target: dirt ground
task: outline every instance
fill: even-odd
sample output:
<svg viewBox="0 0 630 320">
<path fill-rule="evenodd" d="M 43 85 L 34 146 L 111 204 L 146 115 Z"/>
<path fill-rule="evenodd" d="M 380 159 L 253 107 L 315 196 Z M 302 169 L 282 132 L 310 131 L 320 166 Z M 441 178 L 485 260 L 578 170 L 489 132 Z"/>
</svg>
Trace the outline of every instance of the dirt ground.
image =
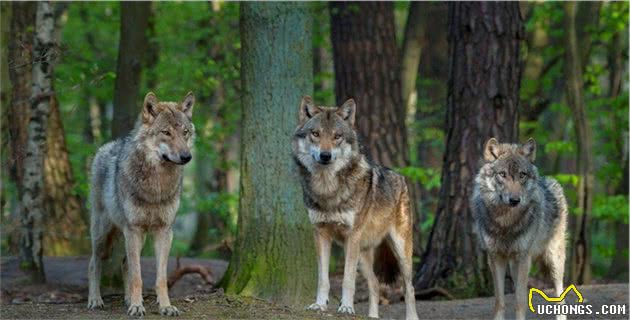
<svg viewBox="0 0 630 320">
<path fill-rule="evenodd" d="M 46 258 L 45 263 L 48 282 L 47 286 L 23 286 L 24 278 L 18 267 L 17 259 L 9 257 L 2 257 L 0 266 L 1 294 L 0 319 L 126 319 L 122 296 L 117 293 L 104 293 L 105 310 L 89 311 L 85 308 L 87 293 L 87 257 L 61 258 Z M 333 275 L 332 280 L 330 312 L 324 313 L 315 313 L 279 305 L 259 299 L 228 296 L 204 283 L 197 274 L 185 275 L 171 290 L 172 301 L 184 314 L 179 318 L 190 319 L 331 319 L 335 318 L 350 319 L 363 317 L 341 317 L 334 313 L 338 304 L 340 292 L 341 275 Z M 569 316 L 568 319 L 627 319 L 630 312 L 628 302 L 628 284 L 608 284 L 579 287 L 584 299 L 584 304 L 592 305 L 593 315 Z M 439 300 L 417 301 L 417 310 L 421 319 L 491 319 L 494 301 L 493 297 L 460 300 Z M 142 261 L 147 319 L 165 319 L 159 316 L 154 294 L 151 289 L 155 276 L 154 259 L 147 258 Z M 398 291 L 388 292 L 391 303 L 380 307 L 380 317 L 387 319 L 404 319 L 405 308 L 399 297 Z M 200 264 L 211 269 L 216 279 L 221 278 L 228 264 L 224 261 L 181 258 L 181 265 Z M 357 283 L 356 308 L 358 315 L 367 315 L 367 308 L 365 286 L 362 279 Z M 594 314 L 600 311 L 603 304 L 624 305 L 625 314 L 613 315 Z M 507 307 L 506 318 L 512 318 L 514 310 L 514 294 L 506 295 Z M 533 305 L 546 304 L 540 296 L 534 295 Z M 553 317 L 543 317 L 529 312 L 528 319 L 552 319 Z M 571 292 L 567 304 L 575 304 L 575 297 Z M 169 272 L 175 268 L 175 259 L 169 262 Z"/>
</svg>

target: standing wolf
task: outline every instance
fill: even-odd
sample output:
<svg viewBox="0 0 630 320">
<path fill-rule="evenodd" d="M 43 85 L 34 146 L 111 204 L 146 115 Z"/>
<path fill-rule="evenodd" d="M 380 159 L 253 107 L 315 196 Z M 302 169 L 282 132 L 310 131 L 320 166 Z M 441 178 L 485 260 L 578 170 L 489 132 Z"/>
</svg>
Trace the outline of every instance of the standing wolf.
<svg viewBox="0 0 630 320">
<path fill-rule="evenodd" d="M 484 154 L 484 163 L 475 179 L 471 206 L 481 244 L 488 254 L 488 261 L 493 277 L 496 302 L 494 319 L 504 319 L 504 284 L 506 267 L 508 263 L 515 283 L 516 305 L 516 319 L 524 319 L 527 306 L 528 276 L 532 259 L 538 259 L 551 277 L 557 295 L 562 294 L 565 257 L 565 236 L 568 210 L 566 201 L 562 188 L 558 182 L 552 178 L 539 176 L 535 165 L 536 143 L 531 137 L 524 145 L 502 144 L 492 137 L 486 144 Z"/>
<path fill-rule="evenodd" d="M 358 261 L 363 275 L 367 280 L 369 289 L 369 317 L 378 317 L 379 284 L 374 269 L 375 255 L 394 256 L 397 262 L 378 259 L 377 263 L 394 263 L 389 268 L 393 267 L 402 273 L 406 306 L 406 319 L 417 319 L 414 291 L 411 281 L 412 273 L 412 215 L 409 208 L 409 197 L 404 177 L 386 168 L 370 163 L 361 152 L 354 127 L 356 106 L 352 98 L 338 108 L 316 106 L 310 97 L 306 96 L 302 100 L 299 111 L 299 124 L 294 135 L 292 145 L 294 158 L 300 173 L 305 203 L 314 230 L 319 272 L 316 302 L 307 308 L 326 311 L 330 287 L 328 275 L 331 246 L 333 240 L 343 245 L 345 250 L 345 263 L 341 304 L 338 313 L 353 314 L 355 283 Z M 389 280 L 396 276 L 389 274 Z"/>
<path fill-rule="evenodd" d="M 142 298 L 142 282 L 140 266 L 140 255 L 146 232 L 152 232 L 154 240 L 157 268 L 156 290 L 160 313 L 164 315 L 175 316 L 179 314 L 178 309 L 170 304 L 167 285 L 167 263 L 172 240 L 172 226 L 179 204 L 182 187 L 183 166 L 192 159 L 190 151 L 193 141 L 194 127 L 191 121 L 194 101 L 194 96 L 190 92 L 181 103 L 159 101 L 153 93 L 148 93 L 145 98 L 141 117 L 131 135 L 102 146 L 97 153 L 92 165 L 90 201 L 92 205 L 91 220 L 92 253 L 89 269 L 89 289 L 88 308 L 104 308 L 100 292 L 100 285 L 102 261 L 110 256 L 113 239 L 122 233 L 125 239 L 126 259 L 123 270 L 125 279 L 125 301 L 128 305 L 128 315 L 140 316 L 145 313 Z"/>
</svg>

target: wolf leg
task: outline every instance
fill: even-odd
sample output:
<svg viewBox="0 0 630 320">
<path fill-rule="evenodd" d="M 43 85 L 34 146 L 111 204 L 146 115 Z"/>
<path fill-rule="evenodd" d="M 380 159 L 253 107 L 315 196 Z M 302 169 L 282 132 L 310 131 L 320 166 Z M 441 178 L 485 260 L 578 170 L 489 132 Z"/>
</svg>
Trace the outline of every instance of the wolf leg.
<svg viewBox="0 0 630 320">
<path fill-rule="evenodd" d="M 314 234 L 316 247 L 318 258 L 318 285 L 316 301 L 315 303 L 310 305 L 307 309 L 309 310 L 326 311 L 327 307 L 330 287 L 329 278 L 329 267 L 331 250 L 332 240 L 331 238 L 315 228 Z"/>
<path fill-rule="evenodd" d="M 507 261 L 502 257 L 488 253 L 488 262 L 492 273 L 493 279 L 495 297 L 495 301 L 494 320 L 500 320 L 504 319 L 505 308 L 504 295 L 504 287 L 506 267 Z"/>
<path fill-rule="evenodd" d="M 515 288 L 516 304 L 516 319 L 521 320 L 525 319 L 526 312 L 527 308 L 528 289 L 527 285 L 528 281 L 528 276 L 531 265 L 531 256 L 527 254 L 514 259 L 516 275 L 516 284 Z"/>
<path fill-rule="evenodd" d="M 360 251 L 360 234 L 353 234 L 347 238 L 345 244 L 345 260 L 344 273 L 342 287 L 342 295 L 341 304 L 337 312 L 344 314 L 355 314 L 354 307 L 353 307 L 357 270 Z"/>
<path fill-rule="evenodd" d="M 389 244 L 398 261 L 399 266 L 402 276 L 406 308 L 406 320 L 413 320 L 418 319 L 416 308 L 416 303 L 414 289 L 412 282 L 412 259 L 413 249 L 411 241 L 412 237 L 410 227 L 409 230 L 401 230 L 404 231 L 394 230 L 389 233 Z M 403 232 L 408 233 L 403 236 Z"/>
<path fill-rule="evenodd" d="M 108 256 L 111 249 L 111 239 L 115 231 L 110 221 L 101 214 L 97 214 L 93 212 L 91 218 L 91 231 L 92 253 L 90 260 L 88 273 L 89 285 L 88 309 L 104 308 L 104 304 L 101 296 L 100 287 L 103 260 Z"/>
<path fill-rule="evenodd" d="M 156 266 L 157 274 L 155 287 L 160 313 L 161 315 L 174 316 L 178 316 L 180 313 L 176 307 L 172 306 L 168 295 L 167 276 L 167 266 L 169 253 L 172 243 L 173 233 L 171 228 L 167 227 L 156 231 L 154 234 L 154 245 L 156 257 Z"/>
<path fill-rule="evenodd" d="M 367 280 L 369 292 L 369 311 L 368 316 L 371 318 L 378 318 L 379 287 L 379 283 L 377 278 L 374 272 L 374 249 L 369 249 L 369 250 L 362 252 L 361 255 L 359 267 L 362 274 L 365 278 Z"/>
<path fill-rule="evenodd" d="M 136 228 L 126 227 L 124 230 L 125 243 L 128 268 L 128 273 L 127 277 L 129 285 L 129 297 L 130 303 L 127 314 L 131 316 L 143 316 L 145 313 L 145 309 L 143 306 L 142 287 L 142 283 L 140 261 L 140 255 L 144 240 L 144 235 L 142 231 Z"/>
<path fill-rule="evenodd" d="M 122 266 L 121 266 L 124 283 L 124 302 L 127 307 L 129 307 L 130 303 L 130 282 L 129 273 L 128 262 L 126 256 L 123 259 Z"/>
<path fill-rule="evenodd" d="M 565 259 L 566 258 L 564 237 L 556 241 L 552 238 L 548 246 L 543 254 L 542 261 L 548 269 L 552 281 L 554 286 L 556 296 L 558 297 L 564 292 L 563 282 Z M 566 319 L 566 315 L 559 315 L 555 318 L 562 320 Z M 565 303 L 564 299 L 561 304 Z"/>
</svg>

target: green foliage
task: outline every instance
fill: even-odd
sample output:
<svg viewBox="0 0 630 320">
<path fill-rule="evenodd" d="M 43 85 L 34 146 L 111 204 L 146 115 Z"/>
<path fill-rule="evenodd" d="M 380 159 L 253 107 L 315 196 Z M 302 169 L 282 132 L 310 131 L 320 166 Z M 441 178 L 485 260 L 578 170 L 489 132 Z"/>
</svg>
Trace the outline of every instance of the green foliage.
<svg viewBox="0 0 630 320">
<path fill-rule="evenodd" d="M 596 195 L 593 200 L 593 206 L 592 217 L 595 219 L 607 221 L 615 223 L 621 223 L 628 224 L 628 210 L 629 204 L 628 199 L 628 195 L 615 195 L 611 196 L 603 195 Z"/>
<path fill-rule="evenodd" d="M 439 170 L 433 168 L 413 167 L 405 167 L 403 168 L 398 168 L 397 171 L 411 180 L 409 181 L 420 183 L 426 190 L 439 189 L 441 181 L 440 180 L 441 175 Z"/>
<path fill-rule="evenodd" d="M 628 195 L 617 195 L 624 175 L 623 166 L 628 160 L 628 86 L 624 80 L 619 95 L 613 95 L 610 81 L 613 71 L 620 72 L 621 79 L 627 79 L 628 21 L 629 2 L 609 2 L 601 4 L 598 23 L 589 26 L 578 20 L 578 27 L 582 32 L 578 42 L 579 49 L 589 49 L 584 44 L 588 37 L 591 41 L 590 51 L 582 55 L 588 59 L 583 64 L 584 101 L 586 105 L 587 117 L 592 133 L 592 151 L 594 162 L 595 185 L 590 233 L 593 247 L 593 269 L 596 276 L 605 275 L 610 259 L 615 252 L 615 243 L 608 233 L 615 223 L 628 222 Z M 543 101 L 549 105 L 535 121 L 521 120 L 520 130 L 532 135 L 538 143 L 540 151 L 537 162 L 540 166 L 540 171 L 553 176 L 563 185 L 572 215 L 580 215 L 577 205 L 576 189 L 580 178 L 575 174 L 577 146 L 574 130 L 573 116 L 564 96 L 564 72 L 563 59 L 564 49 L 563 4 L 558 2 L 545 2 L 533 6 L 530 17 L 526 23 L 526 30 L 530 36 L 527 51 L 529 60 L 545 70 L 540 77 L 523 77 L 521 84 L 521 99 L 529 106 Z M 621 61 L 622 71 L 610 65 L 613 49 L 622 52 Z M 544 45 L 536 47 L 534 39 L 545 39 Z M 581 3 L 578 10 L 589 8 Z"/>
</svg>

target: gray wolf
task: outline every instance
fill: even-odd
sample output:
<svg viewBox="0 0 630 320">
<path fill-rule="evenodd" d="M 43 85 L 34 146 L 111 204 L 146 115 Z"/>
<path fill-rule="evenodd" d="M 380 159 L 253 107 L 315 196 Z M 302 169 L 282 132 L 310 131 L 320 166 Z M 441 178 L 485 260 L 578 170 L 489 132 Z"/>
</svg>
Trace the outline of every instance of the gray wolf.
<svg viewBox="0 0 630 320">
<path fill-rule="evenodd" d="M 536 152 L 536 142 L 531 138 L 523 145 L 499 143 L 495 138 L 490 138 L 485 145 L 483 164 L 474 181 L 473 195 L 471 199 L 471 207 L 476 229 L 482 248 L 487 252 L 489 266 L 492 272 L 496 302 L 494 314 L 495 319 L 503 319 L 505 306 L 504 299 L 504 283 L 507 264 L 515 284 L 516 306 L 516 319 L 524 319 L 527 306 L 528 284 L 528 276 L 533 259 L 538 260 L 551 277 L 557 295 L 562 294 L 565 257 L 565 237 L 568 211 L 565 197 L 561 185 L 553 178 L 540 176 L 534 163 Z"/>
<path fill-rule="evenodd" d="M 351 98 L 340 107 L 315 106 L 311 97 L 305 96 L 301 102 L 298 123 L 292 141 L 293 156 L 298 169 L 303 190 L 303 196 L 310 220 L 313 225 L 318 261 L 318 286 L 316 300 L 308 309 L 326 311 L 330 287 L 328 274 L 331 245 L 334 240 L 345 248 L 345 262 L 341 305 L 336 312 L 354 315 L 354 301 L 355 282 L 358 263 L 361 272 L 368 282 L 369 294 L 369 317 L 378 317 L 379 283 L 374 269 L 375 255 L 394 256 L 394 261 L 385 261 L 377 258 L 377 263 L 392 263 L 402 275 L 406 305 L 406 319 L 416 319 L 414 288 L 411 283 L 412 273 L 412 218 L 409 196 L 405 179 L 393 171 L 370 162 L 361 151 L 354 126 L 355 122 L 356 104 Z M 381 265 L 377 270 L 392 270 L 391 265 Z M 392 274 L 379 274 L 393 279 Z"/>
<path fill-rule="evenodd" d="M 160 102 L 155 94 L 150 92 L 145 97 L 141 115 L 135 128 L 129 136 L 103 145 L 98 151 L 93 161 L 91 175 L 91 227 L 92 253 L 88 271 L 89 285 L 88 309 L 104 308 L 100 292 L 100 285 L 102 261 L 110 256 L 113 239 L 122 233 L 125 241 L 126 261 L 123 266 L 125 289 L 125 301 L 128 306 L 128 315 L 141 317 L 146 312 L 143 306 L 140 256 L 146 233 L 153 233 L 156 258 L 157 276 L 155 287 L 160 314 L 171 316 L 179 315 L 178 309 L 170 304 L 167 285 L 167 263 L 173 236 L 172 227 L 179 205 L 182 188 L 183 165 L 190 161 L 195 128 L 191 120 L 195 97 L 189 92 L 181 102 Z"/>
</svg>

